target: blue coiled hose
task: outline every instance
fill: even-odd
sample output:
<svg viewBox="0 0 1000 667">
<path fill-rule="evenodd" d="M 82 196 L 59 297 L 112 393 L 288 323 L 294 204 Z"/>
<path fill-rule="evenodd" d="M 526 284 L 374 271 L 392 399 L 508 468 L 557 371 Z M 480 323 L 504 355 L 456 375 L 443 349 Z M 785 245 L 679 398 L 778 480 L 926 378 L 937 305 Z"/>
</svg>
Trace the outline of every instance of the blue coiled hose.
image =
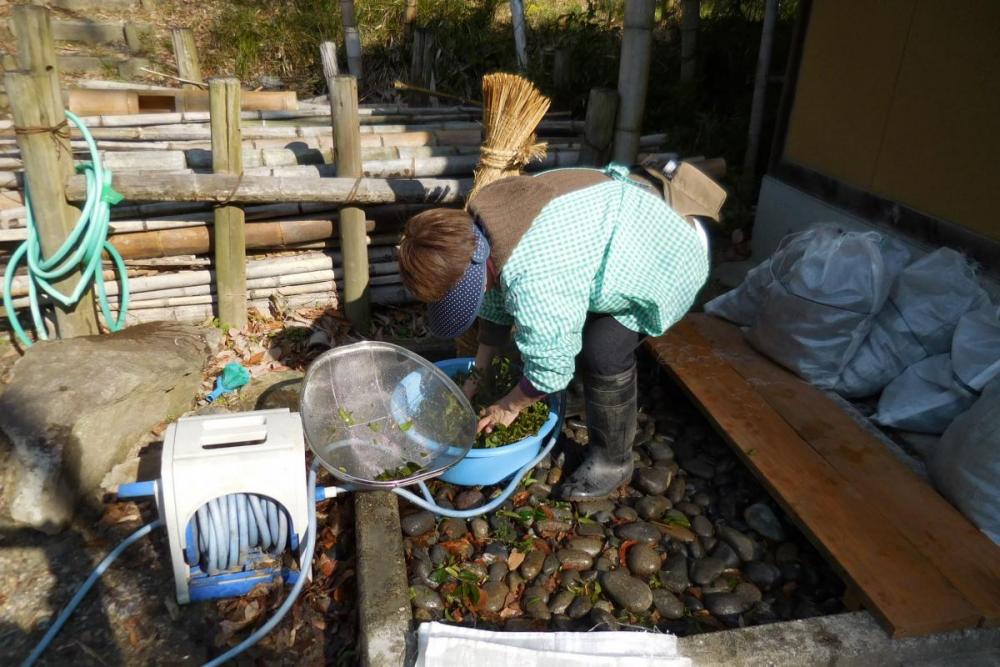
<svg viewBox="0 0 1000 667">
<path fill-rule="evenodd" d="M 256 547 L 267 553 L 278 554 L 285 550 L 289 536 L 287 515 L 278 503 L 268 498 L 252 494 L 238 493 L 214 499 L 199 508 L 192 522 L 192 540 L 200 557 L 198 561 L 211 576 L 234 567 L 242 566 L 250 549 Z"/>
</svg>

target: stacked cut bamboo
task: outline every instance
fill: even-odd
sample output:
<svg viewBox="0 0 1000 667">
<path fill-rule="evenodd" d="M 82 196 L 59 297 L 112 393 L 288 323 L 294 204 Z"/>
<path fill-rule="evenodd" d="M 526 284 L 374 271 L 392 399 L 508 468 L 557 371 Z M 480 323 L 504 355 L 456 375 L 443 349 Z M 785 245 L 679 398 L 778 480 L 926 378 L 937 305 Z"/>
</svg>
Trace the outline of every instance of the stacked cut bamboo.
<svg viewBox="0 0 1000 667">
<path fill-rule="evenodd" d="M 242 111 L 243 168 L 246 182 L 262 179 L 289 184 L 287 202 L 262 204 L 245 202 L 248 301 L 255 307 L 336 304 L 343 270 L 337 231 L 338 210 L 344 200 L 323 201 L 297 196 L 303 183 L 334 183 L 336 174 L 329 104 L 299 103 L 294 110 Z M 380 185 L 366 201 L 372 303 L 401 304 L 411 300 L 400 280 L 394 254 L 405 219 L 435 202 L 460 206 L 480 157 L 482 109 L 466 106 L 416 107 L 380 105 L 360 109 L 363 178 Z M 130 290 L 129 323 L 161 319 L 200 321 L 212 316 L 216 296 L 211 267 L 213 202 L 156 197 L 127 200 L 113 209 L 110 241 L 129 264 Z M 85 116 L 104 163 L 121 180 L 136 183 L 212 173 L 212 157 L 208 111 L 182 111 Z M 0 271 L 4 268 L 14 248 L 27 237 L 20 155 L 10 121 L 0 121 Z M 528 165 L 528 170 L 579 165 L 582 124 L 556 111 L 547 115 L 539 127 L 540 140 L 549 142 L 545 160 Z M 28 307 L 27 279 L 22 275 L 14 279 L 11 296 L 16 310 Z M 654 154 L 664 142 L 663 134 L 643 137 L 643 151 Z M 84 142 L 73 130 L 70 143 L 79 160 L 88 159 Z M 109 280 L 106 289 L 116 308 L 118 285 Z M 70 183 L 69 197 L 79 196 Z M 393 196 L 405 190 L 412 195 Z"/>
</svg>

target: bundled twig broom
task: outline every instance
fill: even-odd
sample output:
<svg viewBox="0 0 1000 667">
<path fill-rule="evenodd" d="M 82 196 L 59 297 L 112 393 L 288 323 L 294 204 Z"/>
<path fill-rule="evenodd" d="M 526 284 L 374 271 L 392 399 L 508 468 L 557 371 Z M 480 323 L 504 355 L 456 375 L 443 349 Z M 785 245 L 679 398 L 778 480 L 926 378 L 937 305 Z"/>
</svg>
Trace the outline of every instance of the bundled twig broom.
<svg viewBox="0 0 1000 667">
<path fill-rule="evenodd" d="M 544 158 L 546 151 L 546 142 L 536 142 L 535 130 L 549 108 L 550 100 L 541 94 L 531 82 L 517 75 L 505 73 L 495 73 L 483 77 L 483 121 L 485 129 L 485 136 L 478 165 L 475 170 L 474 187 L 469 197 L 470 201 L 480 189 L 491 183 L 506 177 L 519 174 L 522 168 L 531 160 Z"/>
</svg>

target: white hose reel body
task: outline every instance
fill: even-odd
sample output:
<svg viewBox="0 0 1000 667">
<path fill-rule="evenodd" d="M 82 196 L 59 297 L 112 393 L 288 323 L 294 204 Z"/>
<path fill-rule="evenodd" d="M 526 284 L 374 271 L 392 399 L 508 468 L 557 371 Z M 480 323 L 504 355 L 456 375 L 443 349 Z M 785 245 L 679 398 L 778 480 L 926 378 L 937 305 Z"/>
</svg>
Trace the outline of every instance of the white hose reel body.
<svg viewBox="0 0 1000 667">
<path fill-rule="evenodd" d="M 246 594 L 257 584 L 268 582 L 280 574 L 292 582 L 299 572 L 282 570 L 279 558 L 251 549 L 240 565 L 216 574 L 208 574 L 198 564 L 194 520 L 197 511 L 214 499 L 232 494 L 252 494 L 269 498 L 283 507 L 288 519 L 288 542 L 295 551 L 306 531 L 309 502 L 304 461 L 305 448 L 300 416 L 285 409 L 185 417 L 170 425 L 166 431 L 161 461 L 161 476 L 157 496 L 160 514 L 167 530 L 178 603 Z"/>
</svg>

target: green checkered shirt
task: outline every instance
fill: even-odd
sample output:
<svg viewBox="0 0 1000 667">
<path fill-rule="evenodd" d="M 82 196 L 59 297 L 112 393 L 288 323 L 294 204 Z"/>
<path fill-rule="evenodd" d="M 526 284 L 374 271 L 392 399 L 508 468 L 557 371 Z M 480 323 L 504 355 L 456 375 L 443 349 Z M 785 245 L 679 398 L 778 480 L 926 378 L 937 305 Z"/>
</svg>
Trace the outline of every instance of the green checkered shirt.
<svg viewBox="0 0 1000 667">
<path fill-rule="evenodd" d="M 479 316 L 498 324 L 516 324 L 515 340 L 522 357 L 525 376 L 537 390 L 550 393 L 564 389 L 573 377 L 576 357 L 581 348 L 583 328 L 588 312 L 612 314 L 625 328 L 656 337 L 687 313 L 710 271 L 707 244 L 704 237 L 656 196 L 627 179 L 625 168 L 613 165 L 606 170 L 614 179 L 552 199 L 540 212 L 513 251 L 501 273 L 497 286 L 486 293 Z"/>
</svg>

